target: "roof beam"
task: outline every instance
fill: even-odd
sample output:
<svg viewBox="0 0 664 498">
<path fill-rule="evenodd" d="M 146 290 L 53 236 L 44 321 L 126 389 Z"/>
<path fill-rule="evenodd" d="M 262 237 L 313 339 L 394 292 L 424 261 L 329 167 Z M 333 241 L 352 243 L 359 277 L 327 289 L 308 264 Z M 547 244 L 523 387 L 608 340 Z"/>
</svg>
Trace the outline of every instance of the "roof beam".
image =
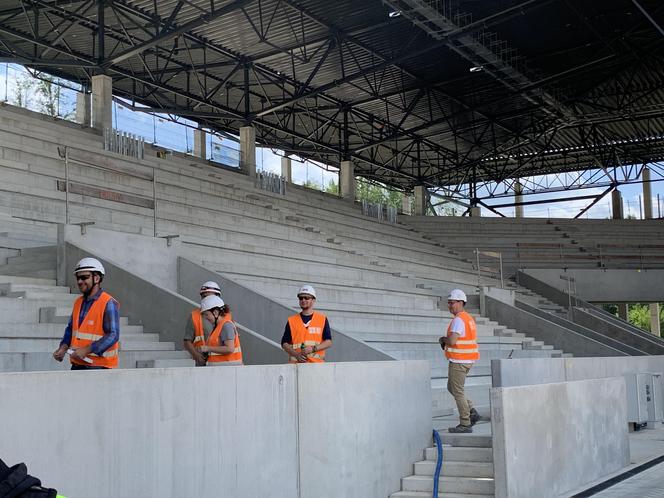
<svg viewBox="0 0 664 498">
<path fill-rule="evenodd" d="M 101 64 L 105 67 L 109 67 L 130 58 L 142 53 L 150 48 L 187 32 L 194 30 L 199 27 L 236 10 L 242 8 L 253 0 L 235 0 L 235 1 L 209 13 L 167 31 L 163 31 L 158 35 L 149 40 L 135 46 L 113 57 L 107 59 Z M 168 20 L 169 26 L 171 20 Z"/>
</svg>

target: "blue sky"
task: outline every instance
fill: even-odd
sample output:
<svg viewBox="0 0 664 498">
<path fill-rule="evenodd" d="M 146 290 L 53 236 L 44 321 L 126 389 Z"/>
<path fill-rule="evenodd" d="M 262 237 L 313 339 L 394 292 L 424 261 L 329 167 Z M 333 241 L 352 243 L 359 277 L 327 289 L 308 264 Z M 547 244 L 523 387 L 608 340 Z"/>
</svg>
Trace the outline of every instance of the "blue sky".
<svg viewBox="0 0 664 498">
<path fill-rule="evenodd" d="M 178 117 L 180 124 L 169 121 L 167 116 L 156 116 L 133 111 L 116 103 L 114 110 L 114 123 L 119 129 L 143 136 L 146 140 L 176 150 L 186 151 L 193 149 L 193 130 L 195 123 Z M 524 200 L 551 199 L 552 203 L 524 206 L 526 217 L 570 218 L 576 215 L 590 203 L 592 199 L 558 202 L 554 200 L 577 195 L 598 195 L 605 188 L 594 188 L 565 192 L 524 196 Z M 293 183 L 314 182 L 324 187 L 333 181 L 338 184 L 338 170 L 333 166 L 325 166 L 293 157 L 292 162 Z M 15 104 L 19 90 L 15 83 L 27 74 L 22 66 L 11 64 L 0 64 L 0 99 Z M 214 154 L 213 159 L 231 165 L 239 164 L 238 141 L 228 137 L 213 136 L 208 139 L 208 154 Z M 642 184 L 619 186 L 623 199 L 624 213 L 639 218 L 642 192 Z M 281 151 L 258 147 L 256 153 L 257 169 L 279 174 L 281 170 Z M 611 216 L 611 197 L 609 193 L 583 216 L 590 218 L 607 218 Z M 62 89 L 59 110 L 63 117 L 75 109 L 76 94 L 74 90 Z M 658 217 L 657 194 L 660 198 L 661 213 L 664 213 L 664 181 L 651 183 L 653 215 Z M 23 100 L 28 100 L 32 110 L 39 110 L 39 95 L 33 90 L 23 94 Z M 487 204 L 502 204 L 511 202 L 511 196 L 488 201 Z M 507 216 L 513 216 L 515 208 L 500 208 L 499 211 Z M 497 216 L 489 210 L 482 207 L 482 216 Z M 659 179 L 660 175 L 653 171 L 651 179 Z M 463 211 L 457 205 L 457 212 Z"/>
</svg>

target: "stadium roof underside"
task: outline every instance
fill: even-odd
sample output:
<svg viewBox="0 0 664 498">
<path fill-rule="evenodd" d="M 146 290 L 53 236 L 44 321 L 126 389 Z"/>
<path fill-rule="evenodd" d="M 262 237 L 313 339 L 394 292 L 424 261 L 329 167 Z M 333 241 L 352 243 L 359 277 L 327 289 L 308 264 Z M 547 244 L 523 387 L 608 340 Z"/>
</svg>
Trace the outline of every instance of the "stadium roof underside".
<svg viewBox="0 0 664 498">
<path fill-rule="evenodd" d="M 181 115 L 216 130 L 237 133 L 239 127 L 254 124 L 258 142 L 332 165 L 348 158 L 356 163 L 356 174 L 409 190 L 417 184 L 444 187 L 481 182 L 505 182 L 518 177 L 600 169 L 613 184 L 619 169 L 664 160 L 664 3 L 660 0 L 333 0 L 206 0 L 21 0 L 0 2 L 0 60 L 19 63 L 88 85 L 93 74 L 107 73 L 114 79 L 114 93 L 148 106 L 150 110 Z"/>
</svg>

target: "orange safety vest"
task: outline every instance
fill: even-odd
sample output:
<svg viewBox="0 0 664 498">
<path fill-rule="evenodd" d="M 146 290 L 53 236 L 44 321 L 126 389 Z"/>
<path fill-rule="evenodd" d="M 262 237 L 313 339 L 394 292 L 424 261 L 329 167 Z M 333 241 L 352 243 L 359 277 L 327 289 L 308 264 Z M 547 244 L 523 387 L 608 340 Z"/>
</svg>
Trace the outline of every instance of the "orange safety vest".
<svg viewBox="0 0 664 498">
<path fill-rule="evenodd" d="M 474 361 L 479 360 L 480 356 L 477 341 L 477 331 L 475 322 L 473 318 L 469 313 L 463 311 L 456 316 L 464 321 L 465 329 L 465 335 L 459 338 L 453 346 L 447 345 L 445 352 L 446 357 L 450 360 Z M 447 330 L 447 337 L 451 337 L 451 322 Z"/>
<path fill-rule="evenodd" d="M 288 322 L 291 333 L 292 347 L 298 352 L 302 351 L 306 346 L 320 345 L 323 341 L 323 332 L 326 320 L 326 316 L 322 313 L 314 312 L 310 320 L 307 324 L 304 323 L 300 314 L 293 315 L 288 318 Z M 319 363 L 324 362 L 325 355 L 325 351 L 318 351 L 307 356 L 307 361 L 313 363 Z M 296 359 L 289 355 L 289 362 L 296 363 Z"/>
<path fill-rule="evenodd" d="M 203 323 L 203 319 L 202 314 L 200 308 L 194 308 L 191 313 L 191 318 L 194 330 L 194 338 L 192 343 L 194 347 L 198 347 L 202 346 L 206 344 Z M 231 321 L 232 320 L 232 316 L 230 312 L 227 315 Z"/>
<path fill-rule="evenodd" d="M 207 362 L 210 363 L 218 363 L 225 362 L 229 364 L 243 365 L 243 359 L 239 337 L 239 335 L 236 328 L 234 342 L 234 350 L 232 353 L 228 354 L 209 352 Z M 224 316 L 214 329 L 208 338 L 207 345 L 210 347 L 214 347 L 223 346 L 220 342 L 220 336 L 223 325 L 227 322 L 232 322 L 230 313 Z M 201 332 L 202 330 L 202 323 L 201 325 Z"/>
<path fill-rule="evenodd" d="M 84 297 L 80 296 L 74 303 L 71 319 L 72 325 L 72 338 L 70 346 L 74 349 L 85 347 L 100 339 L 104 335 L 103 324 L 103 318 L 107 303 L 114 298 L 104 290 L 87 312 L 81 324 L 79 325 L 79 316 Z M 110 346 L 101 356 L 91 353 L 87 357 L 91 359 L 93 363 L 89 363 L 73 358 L 69 358 L 72 364 L 88 366 L 99 366 L 107 368 L 118 368 L 119 341 Z"/>
</svg>

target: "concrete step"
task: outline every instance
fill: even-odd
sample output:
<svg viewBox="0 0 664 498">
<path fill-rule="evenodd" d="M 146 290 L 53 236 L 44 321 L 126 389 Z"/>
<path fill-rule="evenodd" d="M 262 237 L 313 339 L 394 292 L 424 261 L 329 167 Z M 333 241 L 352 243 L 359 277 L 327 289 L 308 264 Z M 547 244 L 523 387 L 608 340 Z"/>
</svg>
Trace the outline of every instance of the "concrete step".
<svg viewBox="0 0 664 498">
<path fill-rule="evenodd" d="M 4 353 L 0 352 L 0 372 L 46 371 L 65 370 L 69 370 L 70 366 L 68 361 L 58 362 L 54 361 L 52 357 L 52 351 L 46 352 L 26 352 Z M 171 359 L 176 360 L 191 360 L 187 352 L 174 350 L 168 351 L 156 351 L 152 350 L 144 351 L 137 351 L 121 350 L 119 357 L 119 368 L 136 368 L 137 362 L 159 359 L 160 360 L 167 360 Z"/>
<path fill-rule="evenodd" d="M 52 352 L 60 345 L 60 339 L 9 339 L 5 338 L 0 340 L 0 353 L 18 353 L 41 352 Z M 170 351 L 175 350 L 175 344 L 171 342 L 130 341 L 124 343 L 122 339 L 120 341 L 122 351 Z"/>
<path fill-rule="evenodd" d="M 461 477 L 476 477 L 493 478 L 494 473 L 493 464 L 489 462 L 455 461 L 446 460 L 443 456 L 443 462 L 440 476 Z M 414 474 L 424 476 L 433 476 L 436 468 L 436 461 L 425 460 L 414 463 Z"/>
<path fill-rule="evenodd" d="M 494 480 L 489 478 L 465 477 L 461 477 L 441 476 L 439 480 L 439 489 L 452 493 L 480 494 L 491 495 L 494 493 Z M 422 476 L 414 475 L 402 479 L 402 491 L 425 491 L 430 493 L 433 489 L 433 479 L 429 476 Z"/>
<path fill-rule="evenodd" d="M 39 323 L 60 324 L 67 324 L 70 318 L 72 310 L 71 307 L 60 307 L 51 306 L 47 307 L 41 307 L 39 310 Z M 123 331 L 125 326 L 129 325 L 129 318 L 121 316 L 119 319 Z"/>
<path fill-rule="evenodd" d="M 389 498 L 431 498 L 432 491 L 399 491 L 399 492 L 391 494 Z M 480 494 L 456 493 L 438 492 L 438 498 L 493 498 L 495 494 Z"/>
<path fill-rule="evenodd" d="M 56 279 L 38 278 L 26 277 L 22 276 L 0 275 L 0 284 L 7 284 L 30 285 L 56 286 Z"/>
<path fill-rule="evenodd" d="M 492 448 L 480 447 L 459 447 L 443 445 L 443 461 L 466 462 L 492 462 L 493 460 Z M 425 450 L 425 460 L 436 462 L 437 460 L 437 447 L 430 447 Z"/>
<path fill-rule="evenodd" d="M 25 292 L 50 292 L 60 294 L 69 294 L 71 288 L 64 286 L 33 284 L 0 283 L 0 295 L 10 295 L 14 293 Z"/>
<path fill-rule="evenodd" d="M 492 448 L 492 435 L 468 434 L 454 434 L 442 432 L 440 434 L 442 444 L 457 447 L 469 447 Z"/>
<path fill-rule="evenodd" d="M 10 266 L 0 266 L 0 275 L 17 276 L 38 278 L 43 279 L 56 279 L 57 273 L 56 269 L 41 269 L 37 270 L 33 269 L 28 269 L 20 271 L 14 269 Z"/>
<path fill-rule="evenodd" d="M 0 338 L 23 338 L 27 340 L 43 338 L 62 338 L 65 327 L 60 324 L 46 323 L 16 323 L 0 322 Z M 143 333 L 144 330 L 142 325 L 126 325 L 121 327 L 120 334 L 121 339 L 125 334 L 132 335 L 148 335 Z"/>
<path fill-rule="evenodd" d="M 80 296 L 76 294 L 70 294 L 55 292 L 33 291 L 20 291 L 18 292 L 10 292 L 6 297 L 17 299 L 27 299 L 38 300 L 53 301 L 72 304 Z"/>
</svg>

